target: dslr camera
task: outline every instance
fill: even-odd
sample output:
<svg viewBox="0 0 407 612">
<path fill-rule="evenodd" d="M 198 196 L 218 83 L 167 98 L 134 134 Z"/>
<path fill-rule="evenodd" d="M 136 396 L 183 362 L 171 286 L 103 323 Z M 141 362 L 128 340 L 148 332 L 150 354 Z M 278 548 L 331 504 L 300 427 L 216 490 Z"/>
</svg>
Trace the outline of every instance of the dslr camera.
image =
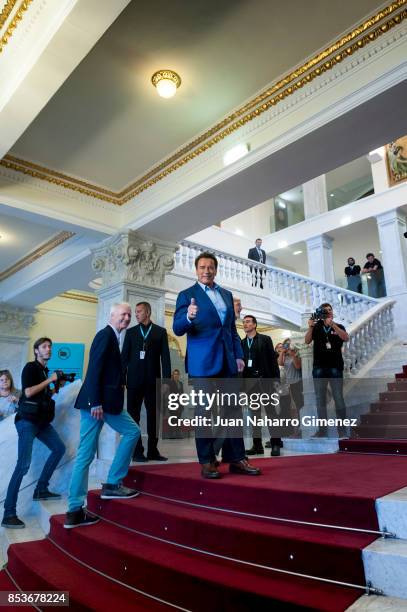
<svg viewBox="0 0 407 612">
<path fill-rule="evenodd" d="M 72 383 L 76 377 L 76 373 L 66 373 L 61 370 L 56 370 L 57 378 L 57 382 L 68 382 Z"/>
<path fill-rule="evenodd" d="M 317 321 L 320 320 L 325 320 L 328 316 L 328 312 L 326 308 L 318 307 L 315 311 L 311 316 L 311 320 Z"/>
</svg>

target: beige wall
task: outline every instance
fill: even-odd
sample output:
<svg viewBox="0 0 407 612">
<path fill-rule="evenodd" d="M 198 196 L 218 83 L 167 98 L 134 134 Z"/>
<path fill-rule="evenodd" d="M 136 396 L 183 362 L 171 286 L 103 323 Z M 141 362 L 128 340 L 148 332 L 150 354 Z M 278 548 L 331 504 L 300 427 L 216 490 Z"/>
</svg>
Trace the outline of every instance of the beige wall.
<svg viewBox="0 0 407 612">
<path fill-rule="evenodd" d="M 37 306 L 36 325 L 31 329 L 30 338 L 30 346 L 28 359 L 32 359 L 32 345 L 36 339 L 42 336 L 50 337 L 55 342 L 60 342 L 85 343 L 84 374 L 86 371 L 90 346 L 96 331 L 96 314 L 97 304 L 75 299 L 56 297 Z"/>
</svg>

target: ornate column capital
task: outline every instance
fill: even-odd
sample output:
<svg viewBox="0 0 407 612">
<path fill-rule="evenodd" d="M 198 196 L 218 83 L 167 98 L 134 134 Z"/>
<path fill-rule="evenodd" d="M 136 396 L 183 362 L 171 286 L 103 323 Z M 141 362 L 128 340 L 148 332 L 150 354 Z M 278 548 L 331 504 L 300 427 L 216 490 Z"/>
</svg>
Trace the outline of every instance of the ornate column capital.
<svg viewBox="0 0 407 612">
<path fill-rule="evenodd" d="M 131 230 L 126 230 L 103 242 L 101 246 L 92 250 L 93 254 L 92 266 L 94 271 L 102 277 L 103 287 L 108 287 L 120 282 L 133 282 L 152 287 L 163 287 L 166 274 L 171 272 L 174 266 L 174 254 L 177 249 L 177 245 L 147 236 Z"/>
<path fill-rule="evenodd" d="M 29 330 L 35 323 L 35 310 L 26 310 L 12 306 L 12 305 L 4 303 L 0 303 L 0 336 L 25 337 L 29 335 Z"/>
</svg>

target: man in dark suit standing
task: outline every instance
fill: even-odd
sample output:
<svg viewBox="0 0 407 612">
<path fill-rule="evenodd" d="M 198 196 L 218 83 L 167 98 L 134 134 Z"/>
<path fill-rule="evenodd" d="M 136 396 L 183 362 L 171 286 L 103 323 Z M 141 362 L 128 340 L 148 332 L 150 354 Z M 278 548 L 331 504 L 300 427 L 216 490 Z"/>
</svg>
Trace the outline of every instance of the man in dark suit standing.
<svg viewBox="0 0 407 612">
<path fill-rule="evenodd" d="M 87 492 L 89 467 L 94 458 L 100 433 L 105 422 L 121 436 L 107 479 L 107 483 L 102 486 L 101 499 L 133 498 L 140 494 L 136 490 L 125 487 L 121 484 L 127 474 L 134 447 L 141 434 L 139 427 L 123 408 L 124 398 L 124 381 L 120 350 L 120 332 L 127 328 L 131 319 L 131 306 L 125 302 L 111 306 L 109 324 L 97 333 L 92 343 L 89 356 L 89 362 L 86 376 L 74 406 L 79 409 L 81 417 L 79 446 L 72 475 L 68 498 L 68 509 L 64 525 L 65 529 L 95 524 L 100 519 L 86 513 L 83 508 Z"/>
<path fill-rule="evenodd" d="M 265 250 L 261 249 L 262 241 L 259 237 L 255 242 L 255 247 L 250 249 L 248 253 L 248 259 L 259 262 L 261 264 L 266 264 L 266 255 Z M 260 288 L 263 289 L 263 271 L 261 268 L 258 272 L 255 268 L 253 276 L 253 281 L 252 285 L 257 287 L 258 278 L 257 280 L 257 275 L 259 272 L 259 280 Z M 264 273 L 265 276 L 265 270 Z"/>
<path fill-rule="evenodd" d="M 243 373 L 243 377 L 249 379 L 259 379 L 255 384 L 257 392 L 271 393 L 275 392 L 271 379 L 280 379 L 280 372 L 272 340 L 269 336 L 257 333 L 257 319 L 252 315 L 246 315 L 243 320 L 243 326 L 247 337 L 241 340 L 244 357 L 245 367 Z M 262 442 L 262 428 L 253 426 L 253 447 L 246 452 L 247 455 L 264 454 L 264 450 Z M 275 437 L 271 428 L 269 428 L 271 439 L 271 455 L 280 455 L 281 437 Z M 266 413 L 269 418 L 277 418 L 274 406 L 266 406 Z M 261 410 L 257 410 L 256 415 L 261 418 Z"/>
<path fill-rule="evenodd" d="M 191 287 L 181 292 L 177 299 L 173 325 L 174 333 L 178 336 L 187 335 L 186 369 L 191 379 L 197 378 L 196 385 L 209 391 L 215 390 L 210 379 L 234 379 L 244 367 L 242 347 L 236 329 L 232 293 L 214 283 L 218 265 L 217 259 L 212 253 L 203 252 L 195 260 L 197 282 Z M 229 472 L 250 475 L 259 475 L 261 470 L 249 464 L 245 456 L 243 437 L 227 437 L 222 444 L 223 462 L 229 463 Z M 221 476 L 217 469 L 216 452 L 216 437 L 201 435 L 196 430 L 196 448 L 203 478 L 215 479 Z M 205 415 L 205 406 L 197 406 L 197 416 Z"/>
<path fill-rule="evenodd" d="M 133 459 L 138 462 L 144 462 L 148 460 L 166 461 L 168 459 L 161 455 L 157 447 L 158 440 L 157 433 L 157 413 L 160 409 L 161 399 L 156 389 L 157 378 L 171 379 L 171 366 L 167 332 L 164 328 L 151 322 L 151 305 L 147 302 L 141 302 L 136 305 L 135 314 L 138 324 L 126 332 L 122 353 L 123 366 L 126 374 L 127 386 L 127 410 L 137 424 L 139 424 L 142 404 L 144 399 L 147 416 L 148 450 L 147 448 L 147 459 L 144 454 L 144 449 L 140 438 L 134 450 Z"/>
</svg>

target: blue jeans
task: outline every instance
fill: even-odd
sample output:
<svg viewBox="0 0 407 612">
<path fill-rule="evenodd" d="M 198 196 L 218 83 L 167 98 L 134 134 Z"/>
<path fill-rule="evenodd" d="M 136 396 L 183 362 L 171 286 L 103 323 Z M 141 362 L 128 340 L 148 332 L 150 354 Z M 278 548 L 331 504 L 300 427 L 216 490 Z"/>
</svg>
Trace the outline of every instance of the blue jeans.
<svg viewBox="0 0 407 612">
<path fill-rule="evenodd" d="M 65 446 L 56 431 L 50 424 L 42 428 L 26 419 L 22 419 L 16 422 L 16 427 L 18 434 L 18 456 L 17 463 L 9 484 L 4 506 L 4 518 L 16 516 L 16 507 L 18 494 L 23 477 L 27 474 L 31 463 L 33 443 L 36 437 L 52 451 L 44 466 L 38 481 L 36 489 L 39 491 L 45 491 L 48 487 L 50 479 L 59 462 L 65 453 Z"/>
<path fill-rule="evenodd" d="M 96 453 L 99 436 L 105 422 L 114 430 L 122 436 L 115 454 L 106 482 L 113 485 L 120 484 L 127 474 L 134 448 L 140 436 L 140 428 L 128 413 L 124 411 L 116 415 L 109 414 L 104 411 L 103 420 L 97 420 L 91 415 L 89 410 L 81 409 L 80 440 L 79 446 L 71 480 L 68 498 L 68 511 L 72 512 L 81 508 L 87 495 L 89 467 L 93 460 Z"/>
<path fill-rule="evenodd" d="M 313 370 L 314 385 L 316 396 L 318 418 L 325 419 L 327 418 L 327 410 L 326 399 L 328 382 L 330 386 L 335 405 L 337 418 L 346 418 L 346 407 L 343 396 L 343 371 L 337 368 L 328 368 L 314 367 Z"/>
</svg>

